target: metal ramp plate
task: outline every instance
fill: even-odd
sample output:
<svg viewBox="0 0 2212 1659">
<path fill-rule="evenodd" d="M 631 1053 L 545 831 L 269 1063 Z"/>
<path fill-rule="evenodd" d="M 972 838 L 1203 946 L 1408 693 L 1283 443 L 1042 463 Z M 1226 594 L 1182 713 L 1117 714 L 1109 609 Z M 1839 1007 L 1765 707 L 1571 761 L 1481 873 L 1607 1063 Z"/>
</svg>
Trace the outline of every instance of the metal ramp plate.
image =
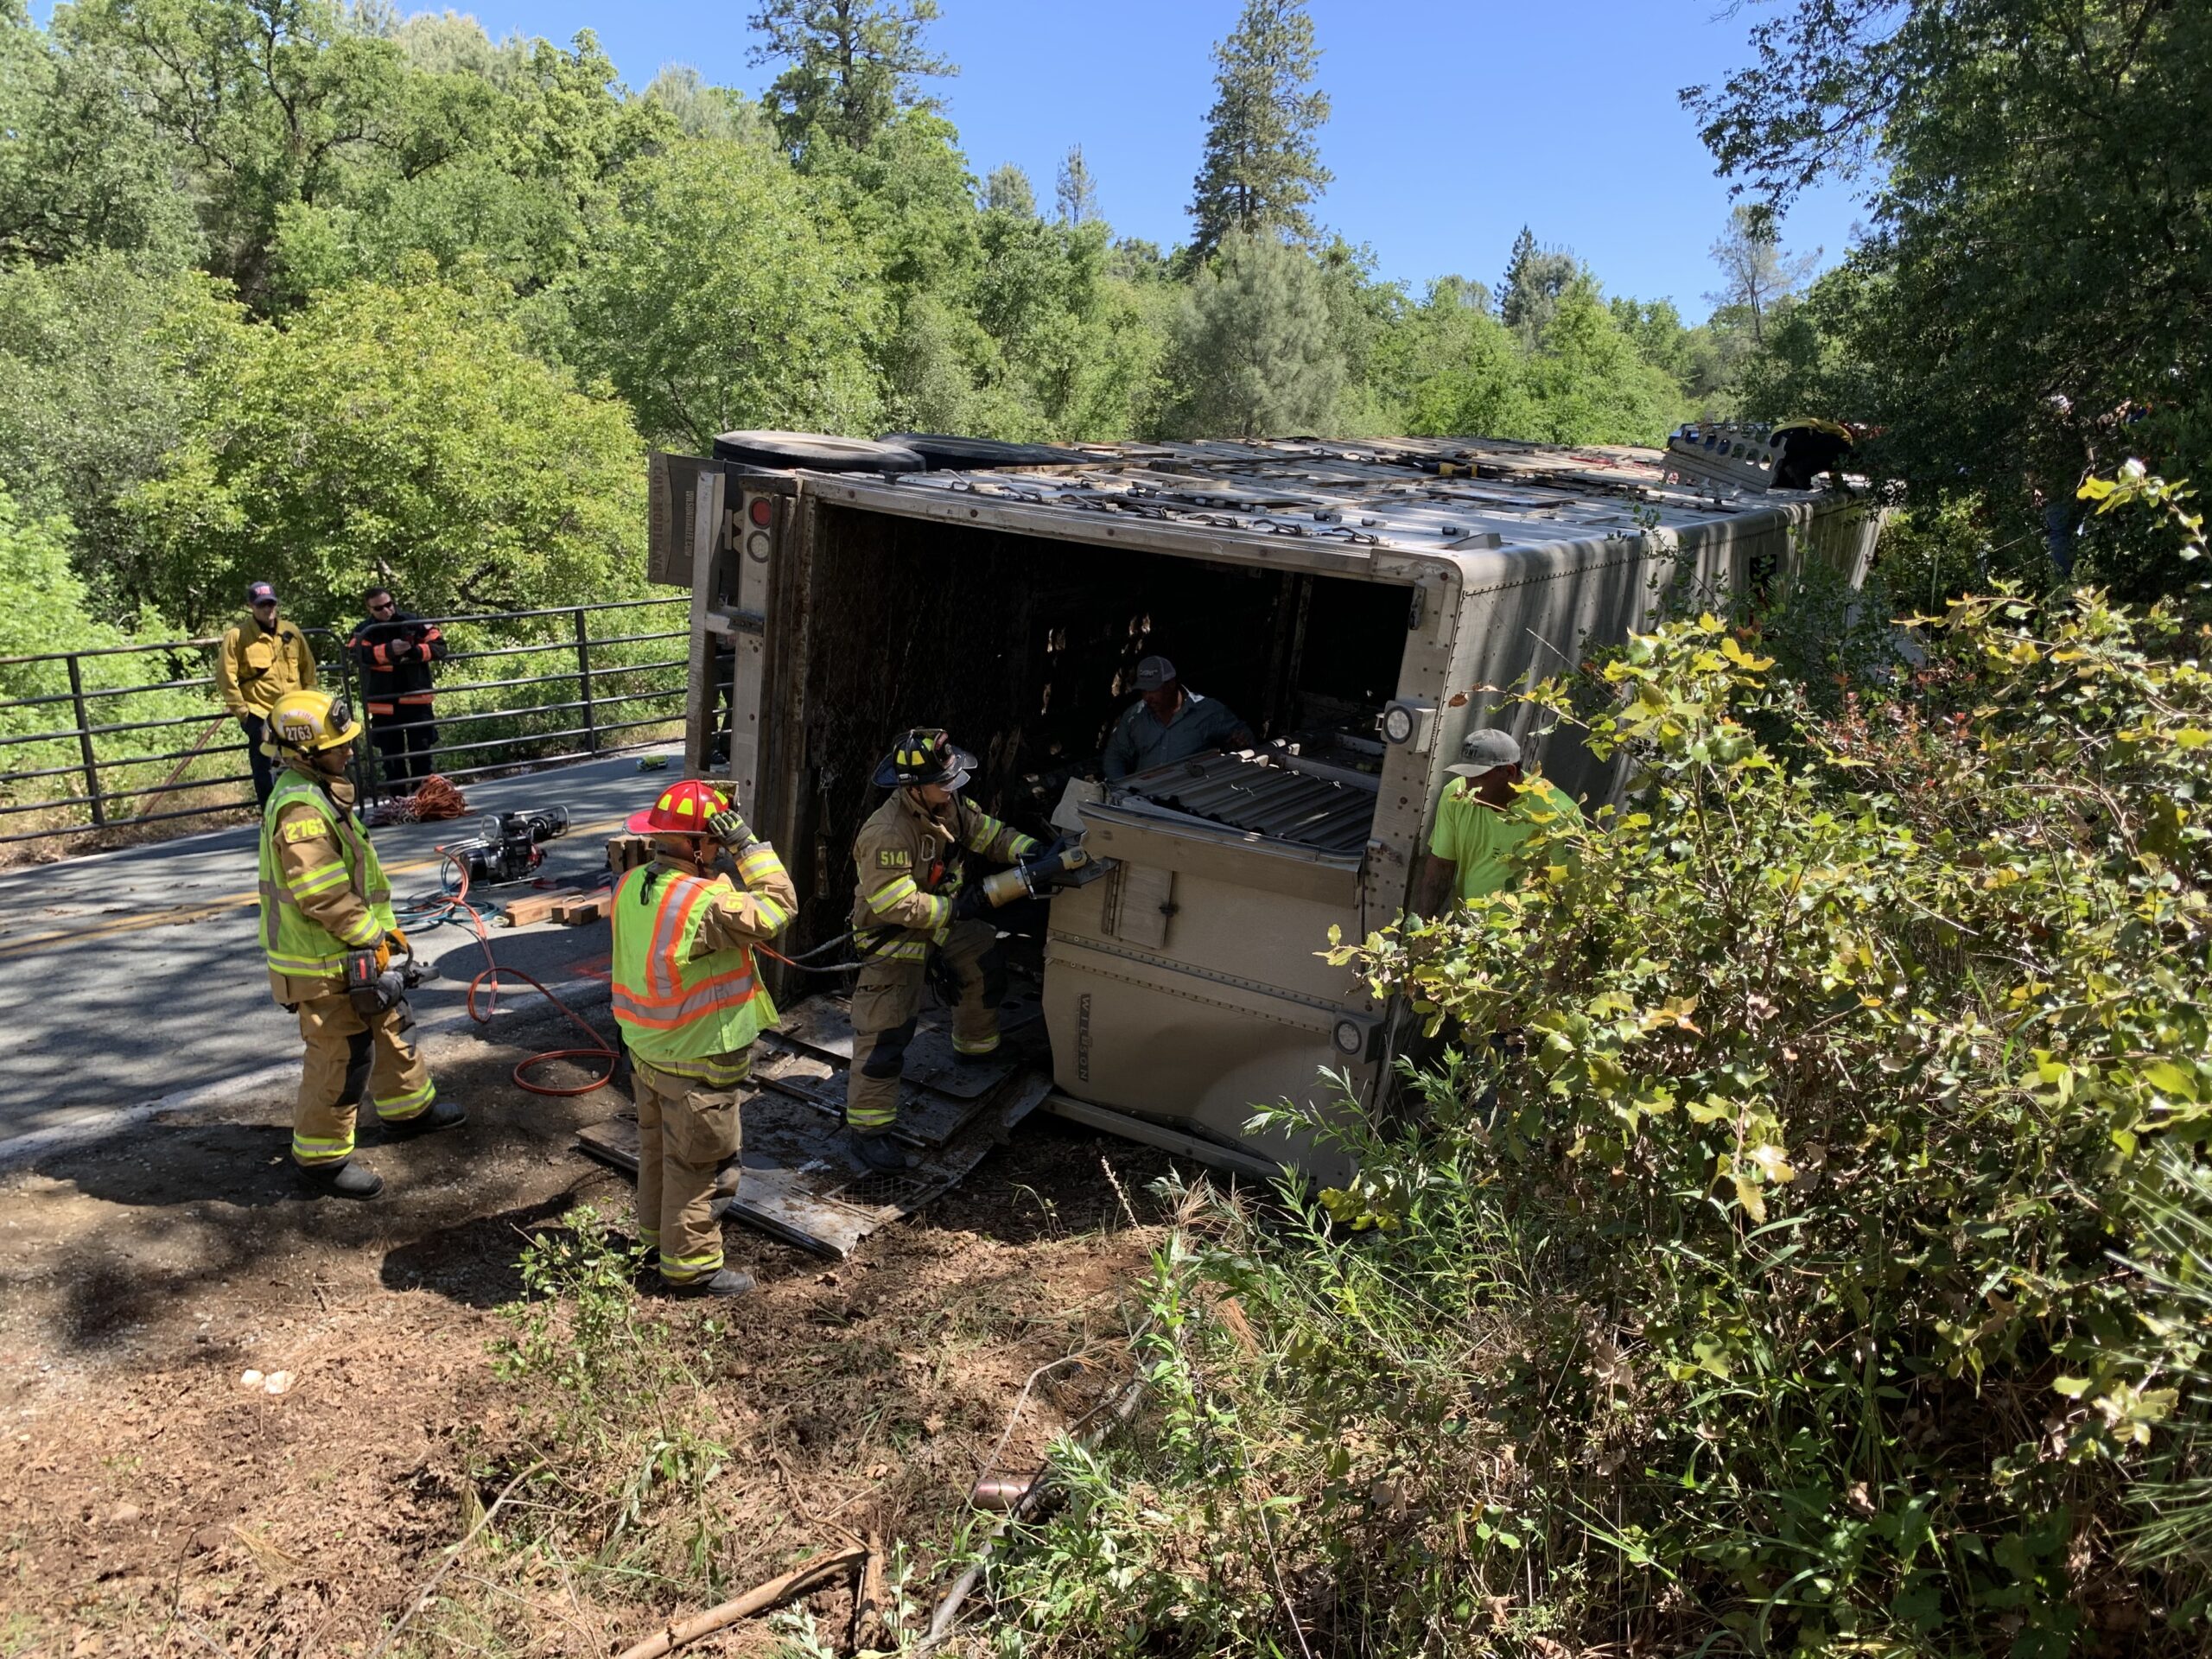
<svg viewBox="0 0 2212 1659">
<path fill-rule="evenodd" d="M 1034 993 L 1011 997 L 1001 1015 L 1005 1040 L 1000 1055 L 982 1065 L 955 1065 L 944 1014 L 928 1013 L 909 1054 L 896 1136 L 918 1160 L 911 1170 L 886 1173 L 867 1168 L 851 1154 L 842 1122 L 851 1042 L 849 1020 L 842 999 L 818 996 L 789 1012 L 779 1032 L 763 1034 L 756 1047 L 753 1095 L 741 1104 L 741 1176 L 731 1214 L 776 1237 L 826 1255 L 842 1257 L 874 1230 L 925 1206 L 963 1179 L 1052 1089 Z M 639 1159 L 636 1115 L 627 1110 L 578 1132 L 581 1150 L 635 1175 Z M 939 1076 L 960 1092 L 938 1085 Z"/>
<path fill-rule="evenodd" d="M 1294 842 L 1340 855 L 1356 855 L 1364 845 L 1376 811 L 1377 785 L 1373 780 L 1305 772 L 1281 763 L 1262 753 L 1205 754 L 1139 773 L 1122 786 L 1130 793 L 1162 806 L 1272 838 Z"/>
</svg>

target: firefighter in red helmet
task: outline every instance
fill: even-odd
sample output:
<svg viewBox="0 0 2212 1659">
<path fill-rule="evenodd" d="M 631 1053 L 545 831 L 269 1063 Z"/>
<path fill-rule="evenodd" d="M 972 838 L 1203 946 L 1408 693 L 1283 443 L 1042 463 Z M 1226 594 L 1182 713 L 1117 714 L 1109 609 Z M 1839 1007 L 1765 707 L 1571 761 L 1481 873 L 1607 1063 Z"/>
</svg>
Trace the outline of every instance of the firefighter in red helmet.
<svg viewBox="0 0 2212 1659">
<path fill-rule="evenodd" d="M 740 1103 L 754 1038 L 779 1018 L 756 970 L 753 946 L 781 932 L 797 910 L 797 891 L 772 846 L 753 836 L 730 795 L 710 783 L 686 780 L 667 787 L 652 806 L 629 817 L 627 829 L 652 839 L 655 857 L 621 877 L 613 908 L 613 1008 L 631 1055 L 639 1128 L 639 1221 L 641 1240 L 656 1255 L 661 1280 L 674 1291 L 737 1297 L 753 1287 L 750 1276 L 725 1266 L 716 1191 L 718 1172 L 735 1166 L 740 1147 Z M 715 867 L 725 849 L 734 861 L 737 881 Z"/>
</svg>

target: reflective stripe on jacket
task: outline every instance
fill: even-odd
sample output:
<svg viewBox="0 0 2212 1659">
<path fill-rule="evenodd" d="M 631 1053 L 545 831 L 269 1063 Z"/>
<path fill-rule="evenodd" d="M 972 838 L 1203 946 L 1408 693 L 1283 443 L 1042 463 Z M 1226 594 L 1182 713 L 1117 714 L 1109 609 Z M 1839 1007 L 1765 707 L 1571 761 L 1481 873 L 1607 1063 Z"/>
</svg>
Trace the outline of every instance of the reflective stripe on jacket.
<svg viewBox="0 0 2212 1659">
<path fill-rule="evenodd" d="M 429 705 L 434 696 L 431 664 L 446 659 L 449 649 L 438 626 L 410 613 L 397 612 L 389 619 L 367 618 L 357 625 L 347 641 L 362 674 L 362 699 L 369 714 L 388 715 L 400 704 Z"/>
<path fill-rule="evenodd" d="M 697 1059 L 743 1049 L 779 1016 L 757 977 L 750 946 L 694 952 L 698 938 L 713 910 L 717 890 L 734 890 L 727 875 L 697 878 L 655 864 L 631 868 L 617 887 L 613 918 L 612 1001 L 614 1015 L 633 1054 L 655 1065 Z"/>
<path fill-rule="evenodd" d="M 962 884 L 957 853 L 963 848 L 1001 864 L 1014 862 L 1035 852 L 1038 843 L 958 797 L 950 807 L 950 822 L 931 817 L 913 804 L 906 790 L 897 790 L 865 821 L 855 842 L 857 882 L 852 915 L 856 951 L 865 957 L 919 961 L 933 944 L 942 944 L 950 929 L 952 899 Z"/>
<path fill-rule="evenodd" d="M 259 852 L 259 883 L 262 933 L 269 969 L 274 973 L 296 977 L 342 977 L 345 956 L 351 950 L 371 947 L 397 926 L 389 886 L 372 843 L 351 811 L 341 810 L 317 784 L 296 771 L 280 773 L 265 809 Z M 279 850 L 280 819 L 305 808 L 321 818 L 325 830 L 296 843 L 335 855 L 289 871 Z M 314 901 L 340 890 L 353 893 L 364 906 L 354 929 L 361 937 L 343 938 L 309 916 L 307 906 L 327 910 Z"/>
</svg>

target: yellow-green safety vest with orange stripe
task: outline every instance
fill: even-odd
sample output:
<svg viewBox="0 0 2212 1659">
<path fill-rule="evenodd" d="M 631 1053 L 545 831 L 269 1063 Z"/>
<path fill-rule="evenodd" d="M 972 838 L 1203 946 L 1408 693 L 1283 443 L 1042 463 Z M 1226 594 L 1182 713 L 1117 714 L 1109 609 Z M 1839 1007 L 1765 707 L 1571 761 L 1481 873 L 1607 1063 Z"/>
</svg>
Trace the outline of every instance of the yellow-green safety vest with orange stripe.
<svg viewBox="0 0 2212 1659">
<path fill-rule="evenodd" d="M 700 879 L 648 865 L 628 870 L 616 890 L 612 974 L 612 1009 L 633 1055 L 648 1062 L 695 1059 L 743 1049 L 779 1015 L 758 979 L 751 948 L 725 949 L 692 957 L 690 950 L 709 916 L 716 890 L 734 888 L 727 875 Z M 633 922 L 645 908 L 639 885 L 649 880 L 658 884 L 651 897 L 652 921 L 648 927 Z"/>
<path fill-rule="evenodd" d="M 259 885 L 263 938 L 268 966 L 273 972 L 300 977 L 342 977 L 347 952 L 372 946 L 397 925 L 389 885 L 372 846 L 351 812 L 340 809 L 319 785 L 294 772 L 280 773 L 265 809 L 259 852 Z M 300 804 L 310 806 L 329 823 L 339 856 L 288 881 L 276 858 L 275 845 L 278 814 Z M 305 915 L 299 899 L 348 887 L 368 907 L 359 939 L 342 939 Z"/>
</svg>

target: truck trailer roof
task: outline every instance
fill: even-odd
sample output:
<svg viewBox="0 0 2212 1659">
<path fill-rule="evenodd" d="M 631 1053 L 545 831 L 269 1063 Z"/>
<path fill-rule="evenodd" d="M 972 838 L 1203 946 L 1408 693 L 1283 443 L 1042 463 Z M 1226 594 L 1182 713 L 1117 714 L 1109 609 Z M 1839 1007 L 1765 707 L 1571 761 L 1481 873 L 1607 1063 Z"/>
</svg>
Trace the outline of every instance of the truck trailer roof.
<svg viewBox="0 0 2212 1659">
<path fill-rule="evenodd" d="M 816 475 L 810 487 L 832 499 L 906 515 L 1001 522 L 1017 518 L 1032 534 L 1105 540 L 1104 525 L 1154 525 L 1179 541 L 1192 535 L 1261 538 L 1286 563 L 1334 563 L 1298 554 L 1475 552 L 1673 531 L 1767 514 L 1801 516 L 1827 492 L 1758 489 L 1688 472 L 1669 450 L 1611 446 L 1551 446 L 1497 438 L 1286 439 L 1077 444 L 1045 451 L 1053 461 L 881 474 L 848 472 Z M 1122 531 L 1109 538 L 1140 544 L 1150 538 Z"/>
</svg>

